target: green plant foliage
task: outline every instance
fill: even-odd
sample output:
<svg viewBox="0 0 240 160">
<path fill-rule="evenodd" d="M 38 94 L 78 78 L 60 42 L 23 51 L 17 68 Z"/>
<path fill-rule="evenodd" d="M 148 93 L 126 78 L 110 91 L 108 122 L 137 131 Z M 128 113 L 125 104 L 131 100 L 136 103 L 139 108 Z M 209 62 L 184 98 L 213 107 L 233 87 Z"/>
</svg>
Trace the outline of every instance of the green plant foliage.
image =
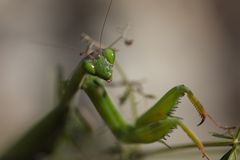
<svg viewBox="0 0 240 160">
<path fill-rule="evenodd" d="M 224 155 L 220 160 L 237 160 L 238 158 L 238 156 L 240 152 L 240 145 L 239 141 L 240 137 L 240 128 L 239 128 L 236 135 L 234 136 L 232 136 L 232 138 L 233 144 L 231 149 L 225 154 Z M 220 138 L 229 139 L 230 136 L 228 135 L 229 136 L 225 135 L 227 136 L 223 135 L 220 136 L 218 135 L 219 136 L 213 135 Z"/>
</svg>

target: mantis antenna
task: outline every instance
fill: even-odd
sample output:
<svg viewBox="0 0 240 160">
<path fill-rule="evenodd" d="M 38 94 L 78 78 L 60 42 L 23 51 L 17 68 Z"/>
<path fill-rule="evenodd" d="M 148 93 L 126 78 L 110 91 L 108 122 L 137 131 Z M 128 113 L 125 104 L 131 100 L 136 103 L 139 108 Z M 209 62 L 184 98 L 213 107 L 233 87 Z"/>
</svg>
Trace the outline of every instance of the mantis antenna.
<svg viewBox="0 0 240 160">
<path fill-rule="evenodd" d="M 114 0 L 110 0 L 110 3 L 109 3 L 105 18 L 101 29 L 100 36 L 100 41 L 99 39 L 100 44 L 100 48 L 101 50 L 102 40 L 103 34 L 106 22 L 111 8 L 112 2 Z"/>
</svg>

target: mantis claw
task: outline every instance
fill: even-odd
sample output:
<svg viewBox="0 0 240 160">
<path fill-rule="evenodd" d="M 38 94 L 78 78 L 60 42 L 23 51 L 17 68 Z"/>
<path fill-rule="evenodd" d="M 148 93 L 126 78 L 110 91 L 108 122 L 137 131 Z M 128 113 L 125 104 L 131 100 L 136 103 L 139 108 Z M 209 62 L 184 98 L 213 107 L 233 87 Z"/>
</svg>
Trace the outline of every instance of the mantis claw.
<svg viewBox="0 0 240 160">
<path fill-rule="evenodd" d="M 196 125 L 199 126 L 205 121 L 205 120 L 207 116 L 207 113 L 204 108 L 200 102 L 193 94 L 188 88 L 186 88 L 187 94 L 187 95 L 189 99 L 200 115 L 200 116 L 202 119 L 199 124 Z"/>
<path fill-rule="evenodd" d="M 203 124 L 204 120 L 205 122 L 206 116 L 200 116 L 202 117 L 202 121 L 201 119 L 200 123 L 197 124 L 197 126 L 201 126 L 199 125 Z"/>
</svg>

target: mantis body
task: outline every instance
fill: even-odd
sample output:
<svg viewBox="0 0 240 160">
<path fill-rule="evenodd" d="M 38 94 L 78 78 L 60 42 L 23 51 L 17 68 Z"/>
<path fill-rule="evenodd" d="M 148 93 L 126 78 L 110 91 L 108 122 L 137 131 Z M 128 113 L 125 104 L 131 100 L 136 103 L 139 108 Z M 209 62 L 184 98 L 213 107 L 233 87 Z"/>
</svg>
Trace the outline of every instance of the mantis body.
<svg viewBox="0 0 240 160">
<path fill-rule="evenodd" d="M 101 79 L 108 81 L 112 81 L 112 70 L 115 60 L 115 50 L 108 48 L 89 55 L 80 62 L 73 73 L 71 77 L 67 82 L 67 85 L 64 90 L 59 103 L 54 110 L 35 126 L 12 148 L 0 158 L 1 160 L 16 159 L 16 158 L 33 160 L 37 153 L 45 152 L 47 153 L 51 151 L 51 145 L 53 145 L 57 138 L 58 133 L 63 129 L 66 115 L 69 109 L 69 103 L 79 88 L 79 85 L 82 84 L 81 87 L 86 93 L 107 125 L 115 136 L 121 141 L 127 143 L 150 143 L 158 141 L 162 139 L 178 126 L 180 126 L 196 145 L 204 157 L 207 157 L 202 144 L 192 131 L 185 126 L 181 119 L 173 116 L 173 111 L 181 98 L 186 94 L 202 118 L 201 124 L 207 115 L 203 107 L 193 94 L 190 89 L 183 85 L 176 86 L 170 90 L 152 107 L 135 121 L 137 122 L 131 125 L 126 122 L 118 111 L 108 95 Z"/>
</svg>

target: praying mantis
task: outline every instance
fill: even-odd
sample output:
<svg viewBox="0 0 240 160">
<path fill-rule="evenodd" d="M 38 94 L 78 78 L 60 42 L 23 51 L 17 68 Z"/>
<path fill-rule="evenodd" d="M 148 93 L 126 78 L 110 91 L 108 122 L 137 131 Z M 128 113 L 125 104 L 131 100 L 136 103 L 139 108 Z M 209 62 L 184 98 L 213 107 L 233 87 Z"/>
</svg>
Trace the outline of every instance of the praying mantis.
<svg viewBox="0 0 240 160">
<path fill-rule="evenodd" d="M 205 110 L 201 103 L 189 88 L 184 85 L 179 85 L 171 89 L 148 110 L 139 117 L 134 124 L 128 124 L 116 108 L 104 86 L 103 80 L 110 82 L 112 81 L 113 69 L 115 63 L 116 57 L 115 49 L 111 48 L 106 48 L 102 49 L 100 39 L 100 47 L 86 55 L 79 63 L 68 80 L 66 80 L 66 84 L 61 90 L 60 100 L 54 110 L 49 113 L 46 117 L 32 128 L 29 132 L 4 154 L 0 158 L 0 160 L 23 159 L 28 160 L 32 160 L 37 154 L 42 152 L 47 153 L 51 153 L 53 146 L 63 129 L 67 114 L 69 111 L 71 101 L 79 89 L 81 89 L 86 93 L 100 115 L 117 139 L 124 143 L 151 143 L 160 141 L 174 129 L 178 127 L 182 128 L 183 130 L 196 145 L 203 157 L 209 159 L 205 151 L 202 143 L 196 135 L 185 125 L 181 119 L 173 115 L 174 110 L 182 97 L 186 95 L 197 111 L 202 119 L 198 125 L 201 125 L 207 117 L 212 118 Z M 106 18 L 104 22 L 105 25 Z"/>
</svg>

